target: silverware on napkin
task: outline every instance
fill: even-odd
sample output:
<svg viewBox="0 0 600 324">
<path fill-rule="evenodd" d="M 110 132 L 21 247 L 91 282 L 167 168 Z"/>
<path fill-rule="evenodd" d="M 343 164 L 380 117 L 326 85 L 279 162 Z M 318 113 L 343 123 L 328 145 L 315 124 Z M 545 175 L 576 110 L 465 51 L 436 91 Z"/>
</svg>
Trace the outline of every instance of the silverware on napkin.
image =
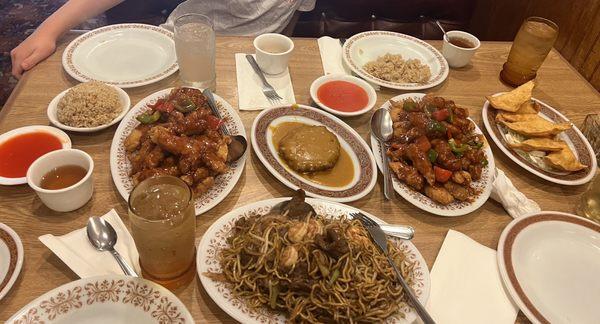
<svg viewBox="0 0 600 324">
<path fill-rule="evenodd" d="M 255 72 L 259 77 L 263 85 L 262 90 L 263 93 L 272 104 L 275 104 L 279 102 L 283 99 L 274 89 L 268 82 L 253 56 L 247 53 L 246 58 Z"/>
<path fill-rule="evenodd" d="M 393 268 L 402 287 L 416 311 L 425 324 L 435 324 L 435 322 L 417 298 L 414 293 L 405 280 L 394 262 L 389 255 L 387 244 L 387 238 L 385 234 L 377 223 L 362 213 L 357 213 L 356 217 L 368 231 L 373 241 L 387 258 L 389 264 Z"/>
<path fill-rule="evenodd" d="M 114 247 L 117 241 L 117 235 L 115 230 L 110 223 L 99 217 L 90 217 L 87 226 L 87 235 L 90 243 L 99 251 L 109 251 L 114 257 L 125 274 L 135 277 L 139 277 L 135 271 L 121 256 L 115 249 Z"/>
</svg>

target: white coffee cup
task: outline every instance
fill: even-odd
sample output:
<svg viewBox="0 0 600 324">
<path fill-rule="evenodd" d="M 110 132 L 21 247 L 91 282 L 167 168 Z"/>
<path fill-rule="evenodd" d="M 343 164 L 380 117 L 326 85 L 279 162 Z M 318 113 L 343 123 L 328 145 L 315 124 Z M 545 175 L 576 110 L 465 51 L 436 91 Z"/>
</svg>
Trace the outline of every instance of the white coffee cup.
<svg viewBox="0 0 600 324">
<path fill-rule="evenodd" d="M 443 43 L 442 54 L 446 59 L 450 67 L 455 68 L 459 68 L 467 65 L 468 64 L 478 48 L 480 47 L 480 41 L 474 36 L 466 32 L 460 31 L 450 31 L 445 34 L 450 38 L 461 38 L 467 41 L 473 45 L 473 46 L 469 48 L 461 47 L 455 45 L 451 43 L 444 37 Z"/>
<path fill-rule="evenodd" d="M 294 43 L 290 38 L 280 34 L 273 33 L 261 34 L 255 38 L 253 43 L 256 51 L 256 61 L 262 71 L 267 74 L 276 74 L 283 73 L 288 66 L 288 62 L 294 47 Z"/>
<path fill-rule="evenodd" d="M 51 209 L 60 212 L 66 212 L 75 210 L 86 204 L 91 198 L 93 191 L 93 180 L 92 176 L 94 165 L 92 158 L 86 152 L 75 149 L 63 149 L 50 152 L 40 157 L 32 163 L 27 172 L 26 178 L 29 185 L 36 193 L 44 204 Z M 87 170 L 86 174 L 80 181 L 73 185 L 62 189 L 52 190 L 41 188 L 41 183 L 42 177 L 55 168 L 68 165 L 76 165 L 82 167 Z"/>
</svg>

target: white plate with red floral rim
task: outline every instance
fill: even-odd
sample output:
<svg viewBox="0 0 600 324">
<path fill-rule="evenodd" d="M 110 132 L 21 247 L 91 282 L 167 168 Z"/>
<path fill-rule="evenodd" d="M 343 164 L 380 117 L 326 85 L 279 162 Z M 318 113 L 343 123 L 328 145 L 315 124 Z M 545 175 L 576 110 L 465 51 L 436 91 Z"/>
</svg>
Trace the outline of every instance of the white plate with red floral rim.
<svg viewBox="0 0 600 324">
<path fill-rule="evenodd" d="M 266 309 L 254 310 L 247 307 L 243 301 L 233 296 L 229 287 L 224 283 L 209 278 L 203 273 L 211 272 L 216 273 L 221 272 L 218 256 L 220 250 L 227 246 L 226 241 L 230 234 L 234 224 L 239 218 L 254 215 L 264 215 L 270 212 L 273 206 L 289 198 L 277 198 L 261 201 L 240 207 L 224 215 L 215 221 L 204 234 L 197 248 L 196 266 L 199 277 L 204 288 L 217 305 L 236 320 L 242 323 L 286 323 L 286 317 L 282 314 L 271 313 Z M 415 246 L 409 241 L 389 237 L 407 256 L 407 261 L 413 264 L 413 282 L 412 287 L 421 304 L 425 305 L 428 299 L 430 291 L 430 277 L 426 262 Z M 350 217 L 348 213 L 361 212 L 381 224 L 386 224 L 382 220 L 370 214 L 355 208 L 342 204 L 318 199 L 306 198 L 306 202 L 310 204 L 318 214 L 333 218 Z M 416 312 L 406 302 L 401 302 L 400 310 L 406 315 L 401 319 L 389 319 L 393 323 L 413 323 L 418 317 Z"/>
<path fill-rule="evenodd" d="M 449 73 L 448 63 L 441 53 L 431 45 L 424 41 L 408 35 L 389 31 L 367 31 L 355 35 L 349 38 L 344 44 L 342 50 L 342 56 L 345 64 L 355 73 L 362 78 L 372 83 L 389 88 L 403 90 L 420 90 L 434 87 L 442 83 L 447 77 Z M 388 54 L 400 54 L 404 60 L 413 59 L 418 59 L 425 65 L 429 66 L 431 74 L 430 79 L 423 83 L 400 83 L 384 80 L 373 76 L 364 70 L 363 66 L 368 62 L 376 60 L 378 57 Z"/>
<path fill-rule="evenodd" d="M 119 275 L 108 275 L 81 279 L 68 283 L 50 291 L 32 301 L 12 316 L 7 322 L 13 324 L 46 323 L 124 323 L 128 324 L 143 323 L 177 324 L 194 323 L 192 316 L 184 305 L 175 295 L 165 288 L 146 279 Z"/>
<path fill-rule="evenodd" d="M 439 216 L 459 216 L 467 214 L 476 210 L 482 206 L 489 197 L 491 193 L 495 169 L 495 164 L 493 154 L 487 142 L 483 149 L 488 163 L 487 167 L 483 168 L 481 180 L 472 182 L 471 186 L 479 192 L 473 202 L 462 202 L 456 201 L 448 205 L 442 205 L 434 201 L 425 195 L 411 188 L 400 180 L 392 173 L 393 186 L 395 191 L 406 200 L 415 206 L 423 210 Z M 377 139 L 371 134 L 371 147 L 380 172 L 382 169 L 381 147 Z M 423 93 L 406 93 L 390 99 L 396 101 L 401 101 L 410 98 L 419 100 L 426 95 Z M 380 108 L 390 109 L 391 105 L 390 101 L 386 101 Z M 483 134 L 477 125 L 469 118 L 475 126 L 475 134 Z"/>
<path fill-rule="evenodd" d="M 588 182 L 595 176 L 597 169 L 597 162 L 594 151 L 587 139 L 574 124 L 571 128 L 559 134 L 558 138 L 566 143 L 580 162 L 588 167 L 578 171 L 572 172 L 566 172 L 550 168 L 544 164 L 542 159 L 517 149 L 510 148 L 507 144 L 508 136 L 508 132 L 505 127 L 496 122 L 496 116 L 499 111 L 491 106 L 487 99 L 482 110 L 482 119 L 486 130 L 494 142 L 503 153 L 520 166 L 531 173 L 541 178 L 557 184 L 566 185 L 580 185 Z M 571 121 L 553 107 L 537 99 L 533 98 L 531 99 L 540 104 L 541 109 L 538 115 L 547 120 L 557 123 L 571 122 Z M 502 94 L 502 92 L 492 95 L 495 96 Z"/>
<path fill-rule="evenodd" d="M 308 196 L 339 202 L 348 202 L 357 200 L 365 196 L 374 188 L 377 178 L 377 172 L 374 159 L 368 145 L 358 133 L 346 123 L 329 113 L 313 107 L 302 105 L 292 105 L 271 108 L 262 111 L 254 120 L 251 132 L 252 147 L 259 159 L 269 172 L 285 185 L 294 190 L 303 189 Z M 353 172 L 353 179 L 348 183 L 342 186 L 329 186 L 312 181 L 309 177 L 305 177 L 290 168 L 280 156 L 273 142 L 273 127 L 285 122 L 294 122 L 309 125 L 325 126 L 331 132 L 337 136 L 341 147 L 348 155 L 352 162 Z"/>
<path fill-rule="evenodd" d="M 138 87 L 159 81 L 169 76 L 178 70 L 177 60 L 172 32 L 161 27 L 145 24 L 127 23 L 106 26 L 90 31 L 76 38 L 65 49 L 62 56 L 62 64 L 66 72 L 78 81 L 83 82 L 94 80 L 101 81 L 122 88 Z"/>
<path fill-rule="evenodd" d="M 148 104 L 153 104 L 159 99 L 167 96 L 173 88 L 168 88 L 154 93 L 139 101 L 128 113 L 121 122 L 114 135 L 110 151 L 110 164 L 112 177 L 116 187 L 123 198 L 127 201 L 130 193 L 134 186 L 133 182 L 130 176 L 131 165 L 126 155 L 124 145 L 124 141 L 134 128 L 141 124 L 135 117 L 149 109 Z M 195 209 L 196 215 L 206 212 L 227 197 L 227 196 L 236 185 L 243 171 L 249 149 L 246 153 L 236 161 L 228 164 L 230 168 L 225 174 L 220 175 L 215 178 L 215 183 L 207 192 L 195 198 Z M 240 117 L 231 105 L 221 97 L 214 94 L 215 101 L 225 124 L 231 135 L 241 135 L 246 137 L 244 126 Z"/>
<path fill-rule="evenodd" d="M 12 287 L 19 275 L 23 264 L 24 256 L 23 244 L 19 236 L 13 229 L 2 223 L 0 223 L 0 300 L 2 300 L 8 293 Z"/>
</svg>

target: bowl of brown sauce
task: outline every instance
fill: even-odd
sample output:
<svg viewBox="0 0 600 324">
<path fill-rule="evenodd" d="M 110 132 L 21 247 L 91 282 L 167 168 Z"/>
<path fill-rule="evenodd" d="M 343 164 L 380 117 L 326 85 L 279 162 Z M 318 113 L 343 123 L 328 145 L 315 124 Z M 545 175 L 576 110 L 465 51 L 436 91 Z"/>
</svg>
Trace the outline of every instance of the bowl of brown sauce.
<svg viewBox="0 0 600 324">
<path fill-rule="evenodd" d="M 93 161 L 89 154 L 83 151 L 75 149 L 62 149 L 64 150 L 53 151 L 42 156 L 32 163 L 27 172 L 27 181 L 29 185 L 36 193 L 42 202 L 50 209 L 61 212 L 66 212 L 75 210 L 86 204 L 91 198 L 93 191 L 93 181 L 92 176 L 94 165 Z"/>
</svg>

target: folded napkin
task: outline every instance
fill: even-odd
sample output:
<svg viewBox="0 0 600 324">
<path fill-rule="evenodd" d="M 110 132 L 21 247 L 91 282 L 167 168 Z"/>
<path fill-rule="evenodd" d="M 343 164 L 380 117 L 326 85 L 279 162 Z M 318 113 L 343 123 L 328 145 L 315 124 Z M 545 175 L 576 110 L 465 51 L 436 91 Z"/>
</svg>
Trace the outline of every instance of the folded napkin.
<svg viewBox="0 0 600 324">
<path fill-rule="evenodd" d="M 39 240 L 51 250 L 68 266 L 78 275 L 82 278 L 111 274 L 125 274 L 110 252 L 102 252 L 98 251 L 92 246 L 87 237 L 86 229 L 85 227 L 61 236 L 55 236 L 51 234 L 47 234 L 39 237 Z M 114 209 L 101 217 L 113 226 L 118 236 L 117 242 L 115 248 L 121 255 L 128 264 L 133 266 L 137 273 L 140 274 L 139 257 L 134 241 L 132 237 Z"/>
<path fill-rule="evenodd" d="M 537 212 L 541 210 L 538 204 L 534 201 L 528 198 L 514 186 L 510 179 L 505 174 L 502 170 L 496 168 L 495 178 L 492 185 L 492 191 L 490 197 L 494 200 L 501 203 L 506 211 L 514 218 L 516 218 L 530 213 Z"/>
<path fill-rule="evenodd" d="M 247 60 L 244 53 L 235 53 L 238 93 L 238 105 L 240 110 L 260 110 L 271 107 L 283 105 L 290 105 L 295 103 L 295 96 L 288 68 L 284 73 L 276 75 L 265 75 L 268 82 L 283 99 L 279 103 L 273 104 L 266 98 L 262 91 L 262 83 L 258 75 L 256 74 Z"/>
<path fill-rule="evenodd" d="M 505 290 L 500 276 L 497 264 L 496 251 L 480 244 L 460 232 L 449 230 L 436 259 L 430 274 L 431 282 L 431 290 L 426 308 L 437 323 L 446 324 L 458 323 L 463 324 L 478 324 L 482 323 L 493 324 L 514 324 L 518 310 Z"/>
</svg>

